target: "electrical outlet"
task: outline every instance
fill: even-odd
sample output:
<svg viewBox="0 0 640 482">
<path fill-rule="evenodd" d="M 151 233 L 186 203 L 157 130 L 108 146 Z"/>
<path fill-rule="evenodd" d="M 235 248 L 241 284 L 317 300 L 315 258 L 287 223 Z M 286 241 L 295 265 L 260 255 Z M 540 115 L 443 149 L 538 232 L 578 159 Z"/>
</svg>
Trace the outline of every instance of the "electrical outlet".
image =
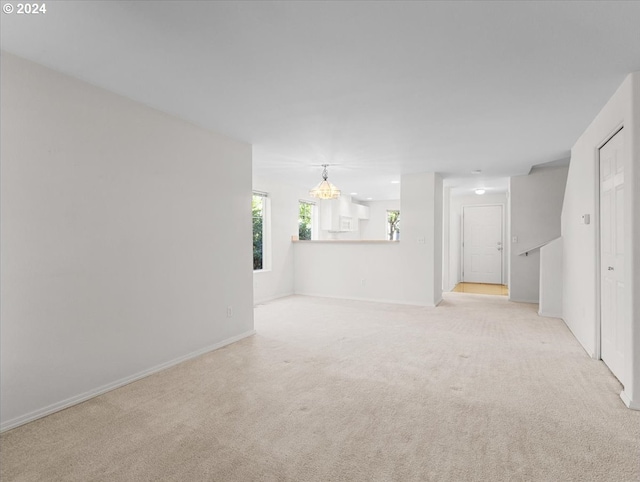
<svg viewBox="0 0 640 482">
<path fill-rule="evenodd" d="M 227 318 L 231 318 L 233 315 L 233 308 L 230 304 L 227 308 Z"/>
</svg>

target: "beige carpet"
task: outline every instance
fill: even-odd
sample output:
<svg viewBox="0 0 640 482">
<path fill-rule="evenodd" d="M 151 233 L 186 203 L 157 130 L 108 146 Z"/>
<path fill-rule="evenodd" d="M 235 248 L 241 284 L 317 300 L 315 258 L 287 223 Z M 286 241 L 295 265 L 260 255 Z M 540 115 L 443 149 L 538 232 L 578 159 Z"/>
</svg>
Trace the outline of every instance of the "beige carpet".
<svg viewBox="0 0 640 482">
<path fill-rule="evenodd" d="M 424 481 L 640 481 L 640 413 L 626 409 L 619 398 L 620 385 L 603 364 L 588 358 L 561 320 L 537 317 L 535 305 L 510 303 L 501 297 L 448 293 L 444 303 L 436 309 L 302 297 L 286 298 L 255 308 L 258 335 L 1 435 L 2 481 Z"/>
</svg>

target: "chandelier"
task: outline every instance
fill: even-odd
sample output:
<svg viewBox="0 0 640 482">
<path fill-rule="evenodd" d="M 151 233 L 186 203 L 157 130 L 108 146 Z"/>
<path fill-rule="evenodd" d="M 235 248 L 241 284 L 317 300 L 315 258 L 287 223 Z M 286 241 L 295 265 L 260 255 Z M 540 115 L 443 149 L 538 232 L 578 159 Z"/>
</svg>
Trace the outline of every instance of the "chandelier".
<svg viewBox="0 0 640 482">
<path fill-rule="evenodd" d="M 327 180 L 328 174 L 327 168 L 329 164 L 322 164 L 323 170 L 322 174 L 323 180 L 319 184 L 309 191 L 309 195 L 316 198 L 323 199 L 335 199 L 339 198 L 341 193 L 339 189 L 334 185 Z"/>
</svg>

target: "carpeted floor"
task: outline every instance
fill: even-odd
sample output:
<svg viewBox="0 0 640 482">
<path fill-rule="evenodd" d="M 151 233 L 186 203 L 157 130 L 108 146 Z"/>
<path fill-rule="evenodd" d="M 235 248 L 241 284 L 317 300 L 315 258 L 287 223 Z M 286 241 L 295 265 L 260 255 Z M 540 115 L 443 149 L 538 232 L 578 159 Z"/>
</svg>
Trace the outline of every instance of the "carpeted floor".
<svg viewBox="0 0 640 482">
<path fill-rule="evenodd" d="M 626 409 L 619 397 L 620 385 L 603 364 L 588 358 L 561 320 L 537 317 L 535 305 L 511 303 L 501 297 L 447 293 L 443 304 L 435 309 L 305 297 L 288 297 L 255 308 L 257 335 L 1 435 L 2 481 L 428 481 L 640 481 L 640 413 Z"/>
</svg>

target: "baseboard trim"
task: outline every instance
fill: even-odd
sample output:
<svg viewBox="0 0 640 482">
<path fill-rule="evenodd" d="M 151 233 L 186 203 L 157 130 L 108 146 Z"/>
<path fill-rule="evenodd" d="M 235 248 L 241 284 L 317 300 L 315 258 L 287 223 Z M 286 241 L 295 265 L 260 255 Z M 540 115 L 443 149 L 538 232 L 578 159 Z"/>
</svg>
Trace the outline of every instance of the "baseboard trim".
<svg viewBox="0 0 640 482">
<path fill-rule="evenodd" d="M 540 302 L 537 300 L 519 299 L 517 299 L 509 297 L 508 300 L 512 302 L 522 303 L 537 304 Z"/>
<path fill-rule="evenodd" d="M 116 389 L 156 373 L 188 360 L 223 347 L 255 334 L 255 330 L 251 330 L 243 333 L 171 360 L 105 385 L 96 388 L 83 393 L 9 420 L 0 424 L 0 433 L 9 430 L 70 407 L 101 395 L 112 390 Z"/>
<path fill-rule="evenodd" d="M 589 346 L 583 342 L 583 341 L 575 332 L 571 323 L 566 320 L 563 315 L 561 318 L 565 325 L 572 335 L 578 342 L 588 356 L 593 359 L 597 359 L 594 346 Z"/>
<path fill-rule="evenodd" d="M 562 315 L 551 313 L 544 312 L 542 311 L 538 311 L 538 315 L 542 317 L 558 318 L 562 319 Z"/>
<path fill-rule="evenodd" d="M 325 298 L 346 300 L 359 301 L 381 303 L 392 304 L 396 304 L 413 306 L 430 307 L 435 307 L 435 304 L 431 304 L 416 302 L 406 301 L 402 301 L 391 299 L 372 298 L 358 297 L 349 297 L 325 294 L 312 293 L 304 292 L 296 292 L 295 295 Z"/>
<path fill-rule="evenodd" d="M 254 300 L 253 304 L 254 306 L 272 301 L 290 296 L 296 294 L 292 291 L 285 293 L 281 294 L 277 294 L 273 296 L 266 298 L 255 300 Z"/>
<path fill-rule="evenodd" d="M 630 399 L 627 395 L 624 390 L 620 393 L 620 396 L 625 405 L 630 409 L 635 410 L 640 410 L 640 402 L 635 401 Z"/>
</svg>

